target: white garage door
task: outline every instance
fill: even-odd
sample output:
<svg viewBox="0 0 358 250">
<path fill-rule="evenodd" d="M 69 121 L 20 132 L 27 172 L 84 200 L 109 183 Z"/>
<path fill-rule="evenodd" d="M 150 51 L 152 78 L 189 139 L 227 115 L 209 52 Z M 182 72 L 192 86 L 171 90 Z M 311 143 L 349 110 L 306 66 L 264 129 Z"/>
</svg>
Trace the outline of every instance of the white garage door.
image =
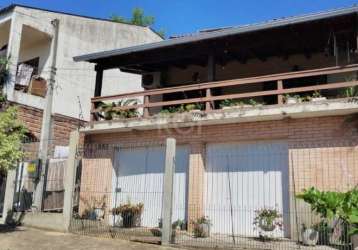
<svg viewBox="0 0 358 250">
<path fill-rule="evenodd" d="M 137 148 L 128 148 L 120 149 L 117 153 L 117 173 L 114 174 L 113 185 L 115 191 L 113 195 L 113 207 L 129 202 L 136 203 L 140 202 L 144 204 L 144 210 L 142 218 L 142 226 L 151 227 L 158 226 L 158 221 L 161 217 L 162 207 L 163 181 L 165 161 L 165 147 L 139 147 Z M 178 146 L 176 154 L 176 171 L 174 179 L 173 217 L 173 222 L 179 219 L 184 220 L 186 217 L 186 206 L 188 157 L 189 153 L 188 148 L 184 146 Z"/>
<path fill-rule="evenodd" d="M 266 143 L 228 144 L 209 144 L 207 148 L 206 177 L 205 210 L 206 215 L 212 220 L 213 227 L 212 228 L 213 232 L 218 233 L 251 236 L 257 236 L 258 232 L 254 229 L 253 222 L 255 215 L 255 210 L 263 208 L 277 208 L 281 213 L 285 213 L 284 219 L 287 226 L 288 221 L 287 217 L 289 204 L 288 195 L 288 151 L 286 143 L 278 142 Z M 276 236 L 284 236 L 281 231 L 274 232 Z"/>
</svg>

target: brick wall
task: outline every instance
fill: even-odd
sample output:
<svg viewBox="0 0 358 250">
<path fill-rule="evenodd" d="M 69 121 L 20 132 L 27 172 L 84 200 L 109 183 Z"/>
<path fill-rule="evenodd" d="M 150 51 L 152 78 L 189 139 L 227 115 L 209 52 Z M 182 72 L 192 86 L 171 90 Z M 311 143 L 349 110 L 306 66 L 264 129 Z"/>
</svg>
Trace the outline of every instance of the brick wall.
<svg viewBox="0 0 358 250">
<path fill-rule="evenodd" d="M 352 123 L 345 123 L 347 116 L 331 116 L 331 117 L 292 119 L 273 121 L 254 122 L 219 125 L 204 126 L 188 128 L 169 129 L 147 130 L 142 131 L 136 130 L 130 132 L 114 133 L 96 134 L 88 135 L 85 139 L 86 143 L 106 143 L 137 144 L 139 140 L 141 143 L 157 141 L 163 143 L 168 136 L 176 138 L 178 143 L 183 144 L 188 144 L 200 142 L 202 143 L 225 142 L 229 141 L 234 142 L 258 140 L 262 140 L 283 139 L 293 146 L 302 143 L 306 144 L 311 143 L 343 142 L 349 140 L 358 140 L 357 130 Z"/>
<path fill-rule="evenodd" d="M 188 206 L 189 220 L 203 214 L 203 193 L 205 166 L 205 144 L 209 143 L 230 142 L 238 142 L 276 140 L 286 141 L 289 147 L 288 154 L 289 163 L 288 168 L 290 183 L 289 190 L 291 198 L 290 207 L 291 213 L 297 208 L 293 201 L 294 193 L 311 186 L 326 190 L 346 190 L 355 186 L 358 182 L 358 150 L 357 146 L 358 135 L 355 123 L 347 123 L 347 116 L 333 116 L 329 117 L 323 117 L 299 119 L 288 119 L 276 121 L 271 121 L 204 126 L 184 129 L 164 129 L 87 135 L 85 139 L 85 144 L 112 144 L 133 145 L 157 142 L 163 144 L 168 136 L 176 138 L 178 144 L 189 144 L 191 148 L 191 153 L 189 161 L 189 188 Z M 88 176 L 96 175 L 101 169 L 101 163 L 96 167 L 91 166 L 92 173 L 86 172 Z M 97 188 L 104 189 L 108 188 L 107 183 L 103 182 L 96 182 Z M 307 208 L 299 204 L 298 208 L 303 214 Z M 83 175 L 82 184 L 89 180 Z M 84 170 L 89 166 L 83 165 Z M 290 223 L 295 224 L 293 218 Z M 112 177 L 108 177 L 108 183 Z M 290 231 L 295 232 L 294 227 Z"/>
<path fill-rule="evenodd" d="M 58 114 L 54 114 L 52 122 L 53 124 L 52 133 L 52 137 L 53 141 L 56 141 L 61 144 L 67 145 L 69 140 L 69 136 L 72 131 L 77 129 L 80 122 L 83 126 L 84 122 L 74 118 L 63 116 Z M 24 124 L 28 129 L 32 135 L 39 139 L 40 139 L 43 111 L 29 106 L 15 104 L 18 108 L 18 117 Z"/>
<path fill-rule="evenodd" d="M 18 109 L 18 119 L 22 121 L 27 128 L 31 134 L 37 138 L 40 138 L 42 123 L 42 114 L 43 114 L 42 110 L 41 110 L 27 106 L 21 105 L 17 105 Z"/>
</svg>

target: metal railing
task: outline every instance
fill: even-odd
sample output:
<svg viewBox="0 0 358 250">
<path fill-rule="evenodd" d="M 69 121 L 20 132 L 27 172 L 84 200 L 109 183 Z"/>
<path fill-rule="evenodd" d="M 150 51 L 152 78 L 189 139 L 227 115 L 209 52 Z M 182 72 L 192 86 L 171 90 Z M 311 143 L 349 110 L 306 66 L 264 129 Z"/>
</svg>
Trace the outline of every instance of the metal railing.
<svg viewBox="0 0 358 250">
<path fill-rule="evenodd" d="M 142 117 L 146 118 L 150 116 L 149 108 L 161 108 L 174 105 L 190 104 L 197 103 L 205 104 L 204 112 L 209 112 L 215 109 L 213 102 L 226 100 L 252 98 L 270 96 L 277 96 L 277 104 L 284 104 L 284 95 L 297 93 L 346 88 L 358 85 L 358 81 L 354 79 L 342 82 L 324 83 L 322 84 L 315 82 L 309 85 L 298 87 L 291 87 L 289 88 L 284 86 L 284 81 L 289 80 L 317 76 L 325 76 L 343 73 L 355 72 L 358 71 L 358 65 L 354 64 L 340 67 L 332 67 L 301 71 L 246 78 L 189 85 L 166 88 L 162 88 L 142 91 L 124 94 L 99 97 L 95 97 L 91 99 L 92 105 L 91 111 L 92 117 L 92 121 L 96 121 L 100 120 L 98 115 L 102 110 L 99 106 L 100 103 L 111 102 L 133 98 L 143 98 L 143 103 L 137 103 L 133 105 L 123 105 L 114 107 L 110 110 L 114 111 L 133 110 L 143 109 Z M 266 82 L 276 82 L 278 88 L 271 90 L 267 90 L 239 93 L 212 95 L 213 89 L 227 87 L 233 87 L 241 85 L 257 84 Z M 150 97 L 168 94 L 183 93 L 189 91 L 200 91 L 204 93 L 202 97 L 189 98 L 164 101 L 153 101 Z"/>
<path fill-rule="evenodd" d="M 200 159 L 188 161 L 189 155 L 185 145 L 178 146 L 176 152 L 175 169 L 173 187 L 172 220 L 172 246 L 225 249 L 333 249 L 352 250 L 352 242 L 346 230 L 346 225 L 340 221 L 323 218 L 311 211 L 310 206 L 302 200 L 296 199 L 296 194 L 301 192 L 304 188 L 315 187 L 320 190 L 344 192 L 357 186 L 357 175 L 350 170 L 356 166 L 357 152 L 354 142 L 329 142 L 318 144 L 287 144 L 284 140 L 270 143 L 260 142 L 241 144 L 207 144 L 205 167 L 204 172 L 188 170 L 203 163 Z M 82 162 L 81 177 L 79 181 L 79 204 L 71 221 L 70 231 L 79 234 L 153 243 L 160 243 L 163 230 L 163 206 L 164 146 L 153 142 L 128 145 L 106 144 L 95 144 L 85 145 L 81 158 Z M 270 229 L 258 220 L 260 211 L 266 210 L 277 212 L 275 227 Z M 304 232 L 305 228 L 312 229 L 317 233 L 314 240 L 316 246 L 305 246 Z M 135 208 L 141 203 L 141 208 Z"/>
</svg>

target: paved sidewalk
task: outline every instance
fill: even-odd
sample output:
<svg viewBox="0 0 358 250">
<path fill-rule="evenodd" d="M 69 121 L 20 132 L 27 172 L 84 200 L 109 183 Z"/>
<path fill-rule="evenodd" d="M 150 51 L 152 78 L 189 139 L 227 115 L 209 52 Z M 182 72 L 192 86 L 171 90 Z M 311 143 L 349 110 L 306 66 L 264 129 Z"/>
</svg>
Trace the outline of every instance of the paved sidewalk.
<svg viewBox="0 0 358 250">
<path fill-rule="evenodd" d="M 5 229 L 0 227 L 0 250 L 98 250 L 96 249 L 105 250 L 138 250 L 142 249 L 151 250 L 173 250 L 174 248 L 163 247 L 155 245 L 135 243 L 127 241 L 97 238 L 54 232 L 40 230 L 29 228 L 19 227 L 14 230 Z"/>
</svg>

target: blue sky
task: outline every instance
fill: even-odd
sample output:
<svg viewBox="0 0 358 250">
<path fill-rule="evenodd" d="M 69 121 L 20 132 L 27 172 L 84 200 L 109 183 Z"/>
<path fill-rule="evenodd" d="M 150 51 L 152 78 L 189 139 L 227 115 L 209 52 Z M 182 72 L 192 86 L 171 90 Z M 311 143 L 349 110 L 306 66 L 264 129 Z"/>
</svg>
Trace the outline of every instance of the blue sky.
<svg viewBox="0 0 358 250">
<path fill-rule="evenodd" d="M 148 15 L 152 15 L 156 17 L 156 23 L 155 28 L 163 28 L 167 35 L 183 34 L 192 32 L 201 29 L 239 25 L 252 23 L 277 18 L 313 12 L 335 8 L 352 6 L 354 4 L 358 4 L 358 0 L 220 0 L 118 0 L 20 0 L 16 1 L 12 0 L 0 0 L 0 8 L 12 3 L 16 3 L 85 15 L 104 18 L 108 18 L 112 13 L 129 17 L 134 7 L 142 7 Z"/>
</svg>

